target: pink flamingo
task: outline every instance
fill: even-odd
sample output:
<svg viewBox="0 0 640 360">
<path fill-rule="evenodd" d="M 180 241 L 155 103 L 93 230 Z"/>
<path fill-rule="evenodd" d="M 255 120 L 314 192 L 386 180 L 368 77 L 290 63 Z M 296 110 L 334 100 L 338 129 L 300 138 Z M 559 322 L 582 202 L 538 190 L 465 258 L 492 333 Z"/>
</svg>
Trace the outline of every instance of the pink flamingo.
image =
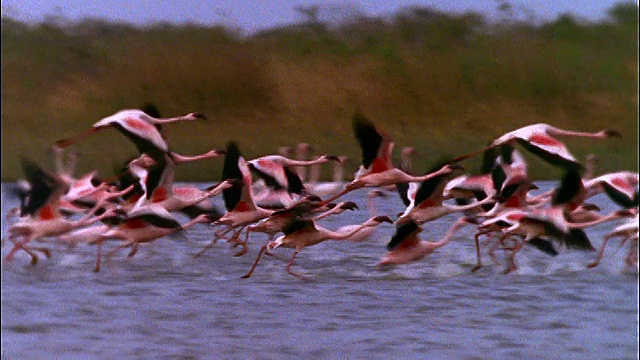
<svg viewBox="0 0 640 360">
<path fill-rule="evenodd" d="M 630 267 L 637 267 L 638 255 L 639 221 L 640 221 L 637 208 L 633 211 L 637 214 L 614 229 L 604 237 L 604 240 L 595 260 L 587 265 L 590 268 L 597 267 L 603 257 L 606 246 L 609 240 L 615 237 L 619 237 L 622 238 L 621 247 L 628 239 L 631 242 L 628 253 L 625 259 L 625 263 Z"/>
<path fill-rule="evenodd" d="M 236 230 L 230 240 L 238 242 L 237 238 L 244 227 L 267 217 L 273 214 L 276 210 L 265 209 L 256 205 L 253 195 L 251 172 L 247 163 L 241 155 L 240 150 L 234 142 L 230 141 L 227 146 L 222 178 L 236 180 L 233 186 L 223 191 L 223 198 L 227 211 L 211 225 L 223 225 L 227 228 L 221 232 L 217 232 L 214 239 L 194 256 L 199 257 L 210 248 L 215 245 L 219 238 L 231 230 Z"/>
<path fill-rule="evenodd" d="M 391 161 L 391 156 L 394 143 L 386 132 L 379 129 L 370 121 L 360 114 L 356 113 L 353 119 L 353 128 L 362 149 L 362 164 L 356 174 L 355 179 L 347 184 L 343 190 L 325 201 L 327 203 L 332 201 L 354 190 L 365 187 L 383 187 L 400 183 L 421 182 L 442 175 L 450 173 L 455 169 L 447 164 L 437 171 L 432 173 L 420 176 L 414 176 L 406 173 L 393 165 Z"/>
<path fill-rule="evenodd" d="M 158 204 L 151 204 L 133 210 L 126 214 L 117 225 L 112 227 L 107 231 L 99 235 L 97 238 L 87 241 L 88 244 L 98 244 L 97 252 L 95 272 L 100 272 L 102 242 L 109 240 L 121 240 L 124 242 L 105 255 L 109 257 L 120 249 L 128 247 L 133 247 L 127 257 L 133 257 L 137 251 L 139 243 L 148 243 L 163 237 L 177 233 L 190 227 L 198 223 L 210 222 L 208 215 L 203 214 L 182 225 L 177 222 L 168 211 Z"/>
<path fill-rule="evenodd" d="M 378 264 L 378 266 L 405 264 L 419 260 L 432 253 L 436 250 L 446 245 L 453 237 L 458 228 L 466 224 L 465 218 L 458 219 L 449 229 L 445 235 L 441 240 L 433 242 L 419 239 L 418 234 L 423 230 L 416 222 L 409 218 L 397 224 L 396 232 L 390 241 L 387 245 L 388 252 L 384 255 Z"/>
<path fill-rule="evenodd" d="M 585 182 L 584 186 L 587 192 L 586 199 L 599 193 L 604 192 L 617 204 L 627 208 L 638 206 L 638 185 L 639 177 L 637 172 L 623 171 L 619 171 L 598 176 Z"/>
<path fill-rule="evenodd" d="M 529 213 L 516 220 L 516 224 L 506 229 L 499 240 L 503 244 L 505 239 L 513 235 L 519 235 L 525 238 L 521 241 L 515 240 L 515 245 L 512 250 L 509 259 L 509 264 L 506 273 L 516 270 L 515 259 L 516 253 L 521 249 L 523 244 L 531 239 L 541 236 L 548 236 L 568 244 L 576 245 L 589 251 L 595 250 L 582 229 L 596 225 L 604 222 L 629 216 L 628 211 L 616 211 L 593 221 L 581 223 L 572 223 L 567 219 L 566 210 L 560 207 L 552 207 L 543 211 L 537 212 Z"/>
<path fill-rule="evenodd" d="M 475 208 L 495 201 L 488 197 L 481 201 L 466 205 L 458 206 L 451 205 L 444 203 L 444 190 L 449 179 L 452 173 L 443 173 L 445 174 L 435 176 L 423 181 L 413 195 L 409 205 L 398 221 L 400 224 L 408 217 L 420 225 L 426 222 L 434 220 L 455 212 L 460 212 Z M 440 163 L 433 168 L 441 168 Z M 430 172 L 433 174 L 437 172 Z"/>
<path fill-rule="evenodd" d="M 30 184 L 30 190 L 21 212 L 21 217 L 19 221 L 11 226 L 9 230 L 9 240 L 15 245 L 6 256 L 4 261 L 10 261 L 21 248 L 31 256 L 33 265 L 37 264 L 38 258 L 32 250 L 38 250 L 50 258 L 50 253 L 48 249 L 33 247 L 27 244 L 32 241 L 45 237 L 58 236 L 74 229 L 92 224 L 102 218 L 111 215 L 108 211 L 97 217 L 92 217 L 103 204 L 98 204 L 81 219 L 74 221 L 64 218 L 59 212 L 60 198 L 68 188 L 65 182 L 54 174 L 44 170 L 34 163 L 23 158 L 22 163 L 23 169 Z M 16 241 L 16 237 L 21 239 Z"/>
<path fill-rule="evenodd" d="M 569 169 L 579 169 L 583 167 L 568 150 L 566 145 L 554 138 L 558 136 L 577 137 L 582 137 L 596 139 L 601 139 L 613 137 L 622 137 L 618 131 L 612 130 L 601 130 L 597 132 L 586 132 L 572 131 L 560 129 L 544 123 L 540 123 L 526 126 L 507 133 L 494 140 L 488 148 L 492 148 L 506 144 L 517 142 L 526 149 L 551 164 Z M 487 148 L 456 158 L 455 161 L 459 161 L 467 158 L 487 149 Z"/>
<path fill-rule="evenodd" d="M 359 229 L 356 233 L 344 239 L 349 241 L 356 242 L 361 242 L 369 240 L 372 237 L 376 230 L 376 227 L 365 227 Z M 368 203 L 369 215 L 371 219 L 378 215 L 375 198 L 385 198 L 387 195 L 383 191 L 377 190 L 373 190 L 368 193 Z M 350 233 L 360 225 L 354 224 L 352 225 L 346 225 L 338 228 L 335 231 L 342 234 L 346 233 Z"/>
<path fill-rule="evenodd" d="M 311 219 L 297 219 L 288 227 L 284 231 L 284 235 L 279 237 L 275 240 L 271 241 L 266 245 L 262 247 L 260 252 L 249 272 L 241 277 L 249 278 L 255 269 L 262 255 L 266 252 L 281 246 L 285 247 L 294 248 L 294 252 L 285 270 L 288 273 L 304 280 L 305 277 L 292 271 L 291 268 L 297 255 L 303 248 L 317 244 L 327 240 L 339 240 L 346 239 L 353 235 L 365 227 L 374 227 L 379 225 L 384 222 L 393 223 L 387 216 L 377 216 L 367 220 L 366 222 L 354 228 L 350 232 L 340 233 L 329 230 L 319 226 Z"/>
</svg>

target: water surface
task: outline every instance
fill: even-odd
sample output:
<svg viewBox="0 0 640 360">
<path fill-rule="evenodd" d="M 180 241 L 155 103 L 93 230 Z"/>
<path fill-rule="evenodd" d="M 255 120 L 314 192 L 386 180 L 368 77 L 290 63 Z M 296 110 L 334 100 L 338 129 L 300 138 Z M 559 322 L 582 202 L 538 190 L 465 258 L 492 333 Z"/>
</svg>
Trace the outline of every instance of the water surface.
<svg viewBox="0 0 640 360">
<path fill-rule="evenodd" d="M 201 258 L 192 257 L 212 236 L 214 229 L 201 224 L 185 233 L 186 237 L 164 238 L 141 248 L 134 258 L 126 259 L 126 249 L 104 264 L 102 273 L 94 273 L 95 247 L 82 245 L 71 249 L 50 242 L 54 255 L 32 267 L 26 255 L 2 265 L 2 357 L 19 359 L 179 359 L 386 358 L 517 359 L 526 358 L 553 359 L 563 358 L 638 359 L 638 273 L 622 266 L 626 250 L 613 240 L 599 267 L 587 270 L 586 266 L 596 255 L 568 250 L 553 258 L 527 246 L 517 255 L 518 272 L 503 276 L 504 262 L 493 264 L 485 254 L 485 267 L 475 274 L 470 272 L 476 261 L 472 227 L 461 230 L 451 243 L 419 262 L 388 269 L 375 267 L 394 228 L 387 224 L 379 227 L 373 239 L 365 243 L 328 241 L 301 251 L 293 269 L 313 279 L 305 282 L 283 272 L 292 250 L 275 249 L 283 258 L 264 257 L 251 279 L 239 278 L 249 269 L 266 237 L 262 234 L 251 235 L 249 254 L 234 258 L 235 249 L 221 241 Z M 365 190 L 346 195 L 362 208 L 321 222 L 330 229 L 368 219 Z M 425 226 L 423 238 L 438 240 L 457 217 L 452 214 Z M 404 208 L 395 194 L 378 203 L 378 213 L 394 216 Z M 596 247 L 600 246 L 603 236 L 619 222 L 603 224 L 586 231 Z M 602 195 L 591 199 L 606 212 L 617 208 Z M 8 228 L 4 216 L 16 202 L 3 196 L 3 236 Z M 552 184 L 543 183 L 541 192 Z"/>
</svg>

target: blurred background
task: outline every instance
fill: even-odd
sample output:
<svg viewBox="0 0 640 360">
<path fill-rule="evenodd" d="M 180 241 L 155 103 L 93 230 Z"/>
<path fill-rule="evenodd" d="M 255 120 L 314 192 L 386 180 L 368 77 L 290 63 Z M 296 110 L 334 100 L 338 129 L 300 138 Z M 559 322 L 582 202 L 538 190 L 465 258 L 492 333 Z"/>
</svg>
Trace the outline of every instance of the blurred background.
<svg viewBox="0 0 640 360">
<path fill-rule="evenodd" d="M 178 123 L 167 126 L 169 147 L 181 154 L 197 154 L 225 146 L 227 140 L 236 140 L 247 159 L 275 152 L 281 146 L 294 146 L 300 142 L 311 143 L 319 153 L 345 154 L 352 159 L 350 171 L 356 168 L 361 154 L 351 129 L 351 116 L 357 108 L 396 139 L 396 149 L 407 145 L 416 146 L 415 172 L 422 172 L 444 155 L 456 156 L 479 148 L 502 133 L 540 121 L 571 130 L 592 131 L 608 128 L 620 130 L 625 138 L 599 141 L 565 140 L 571 151 L 580 161 L 591 152 L 600 157 L 596 173 L 624 169 L 638 171 L 638 5 L 632 2 L 586 1 L 493 1 L 456 1 L 455 6 L 415 1 L 381 5 L 374 1 L 342 2 L 281 1 L 233 2 L 214 1 L 198 3 L 174 1 L 146 2 L 2 1 L 2 181 L 12 181 L 22 176 L 19 160 L 21 154 L 45 163 L 51 161 L 50 146 L 54 141 L 84 131 L 100 119 L 124 108 L 137 108 L 152 101 L 166 118 L 201 110 L 210 120 L 205 123 Z M 97 168 L 105 178 L 137 151 L 125 137 L 111 129 L 72 146 L 80 155 L 78 172 Z M 176 171 L 177 181 L 218 181 L 221 171 L 221 159 L 181 165 Z M 561 171 L 528 155 L 531 176 L 538 179 L 557 179 Z M 466 169 L 475 170 L 480 158 L 464 161 Z"/>
</svg>

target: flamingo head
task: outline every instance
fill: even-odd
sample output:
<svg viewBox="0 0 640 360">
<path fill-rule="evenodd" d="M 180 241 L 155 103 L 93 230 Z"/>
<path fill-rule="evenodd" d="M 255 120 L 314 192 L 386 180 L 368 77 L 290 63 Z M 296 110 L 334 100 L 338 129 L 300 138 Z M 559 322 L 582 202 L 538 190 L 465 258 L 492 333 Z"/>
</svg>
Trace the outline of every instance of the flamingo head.
<svg viewBox="0 0 640 360">
<path fill-rule="evenodd" d="M 364 187 L 364 183 L 358 179 L 359 180 L 355 180 L 345 185 L 345 190 L 348 191 L 352 191 Z"/>
<path fill-rule="evenodd" d="M 147 154 L 142 154 L 142 155 L 135 159 L 130 162 L 129 165 L 137 166 L 142 168 L 144 169 L 148 169 L 158 164 L 157 163 L 157 162 Z"/>
<path fill-rule="evenodd" d="M 376 216 L 367 221 L 367 222 L 374 226 L 383 223 L 388 223 L 393 224 L 393 221 L 387 216 Z"/>
<path fill-rule="evenodd" d="M 622 138 L 622 134 L 615 130 L 607 129 L 599 132 L 598 134 L 604 138 L 614 137 L 617 138 Z"/>
<path fill-rule="evenodd" d="M 207 119 L 203 113 L 199 112 L 192 112 L 194 113 L 190 113 L 185 116 L 185 120 L 207 120 Z"/>
<path fill-rule="evenodd" d="M 329 161 L 335 161 L 339 163 L 340 161 L 340 157 L 333 155 L 325 155 L 327 154 L 323 155 L 319 158 L 321 159 L 328 162 Z"/>
<path fill-rule="evenodd" d="M 373 198 L 377 197 L 386 198 L 387 196 L 387 194 L 383 191 L 375 189 L 368 192 L 368 196 L 370 199 Z"/>
<path fill-rule="evenodd" d="M 340 204 L 340 208 L 344 210 L 355 210 L 359 209 L 358 205 L 356 203 L 351 201 L 347 201 Z"/>
</svg>

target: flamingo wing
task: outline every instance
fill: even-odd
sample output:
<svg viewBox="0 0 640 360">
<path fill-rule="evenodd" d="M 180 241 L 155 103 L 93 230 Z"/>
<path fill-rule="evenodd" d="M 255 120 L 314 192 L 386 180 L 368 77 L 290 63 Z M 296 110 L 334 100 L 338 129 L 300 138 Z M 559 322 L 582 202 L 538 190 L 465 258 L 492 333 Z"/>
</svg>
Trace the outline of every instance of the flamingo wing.
<svg viewBox="0 0 640 360">
<path fill-rule="evenodd" d="M 171 214 L 161 206 L 155 205 L 147 205 L 149 206 L 144 206 L 132 211 L 126 216 L 128 221 L 131 220 L 140 220 L 152 225 L 162 228 L 172 229 L 181 227 L 178 221 L 175 220 Z"/>
<path fill-rule="evenodd" d="M 601 185 L 607 195 L 615 202 L 619 205 L 628 208 L 638 206 L 638 192 L 636 189 L 638 182 L 638 177 L 637 173 L 625 172 L 617 172 L 600 176 L 585 183 L 585 188 L 591 188 L 597 185 Z"/>
<path fill-rule="evenodd" d="M 288 176 L 285 170 L 286 167 L 274 156 L 265 156 L 248 162 L 250 169 L 258 176 L 264 180 L 267 185 L 277 190 L 288 189 Z"/>
<path fill-rule="evenodd" d="M 38 164 L 26 158 L 21 157 L 21 164 L 26 178 L 30 185 L 27 198 L 21 211 L 22 215 L 28 214 L 33 216 L 48 203 L 52 200 L 52 198 L 57 192 L 62 193 L 69 189 L 66 185 L 55 175 L 42 169 Z"/>
<path fill-rule="evenodd" d="M 563 143 L 549 136 L 543 135 L 539 135 L 528 138 L 518 138 L 517 142 L 528 151 L 545 161 L 553 165 L 561 167 L 570 170 L 581 170 L 585 167 L 578 162 Z"/>
<path fill-rule="evenodd" d="M 377 156 L 383 141 L 383 137 L 378 132 L 374 124 L 361 113 L 356 113 L 353 117 L 352 124 L 353 130 L 356 137 L 362 150 L 362 164 L 365 168 L 369 168 L 374 160 Z"/>
<path fill-rule="evenodd" d="M 305 231 L 316 230 L 314 222 L 311 219 L 297 218 L 287 225 L 282 231 L 286 236 L 292 234 L 296 232 Z"/>
<path fill-rule="evenodd" d="M 536 237 L 530 240 L 526 243 L 549 255 L 553 256 L 557 256 L 558 254 L 557 250 L 554 248 L 553 243 L 549 240 L 540 237 Z"/>
<path fill-rule="evenodd" d="M 238 180 L 229 188 L 222 191 L 225 207 L 228 211 L 232 211 L 240 201 L 242 196 L 243 188 L 252 184 L 244 184 L 244 177 L 239 167 L 239 160 L 241 156 L 240 150 L 235 142 L 229 141 L 226 148 L 227 153 L 226 153 L 223 166 L 222 177 L 223 180 L 232 179 Z"/>
<path fill-rule="evenodd" d="M 145 153 L 154 158 L 168 152 L 168 145 L 167 144 L 158 130 L 155 126 L 139 119 L 133 118 L 128 118 L 123 121 L 115 121 L 109 124 L 115 128 L 132 142 L 141 153 Z"/>
<path fill-rule="evenodd" d="M 416 242 L 416 239 L 410 235 L 416 231 L 420 229 L 420 227 L 413 220 L 409 220 L 396 225 L 396 232 L 386 246 L 387 250 L 392 251 L 396 249 L 402 245 L 410 245 Z"/>
</svg>

